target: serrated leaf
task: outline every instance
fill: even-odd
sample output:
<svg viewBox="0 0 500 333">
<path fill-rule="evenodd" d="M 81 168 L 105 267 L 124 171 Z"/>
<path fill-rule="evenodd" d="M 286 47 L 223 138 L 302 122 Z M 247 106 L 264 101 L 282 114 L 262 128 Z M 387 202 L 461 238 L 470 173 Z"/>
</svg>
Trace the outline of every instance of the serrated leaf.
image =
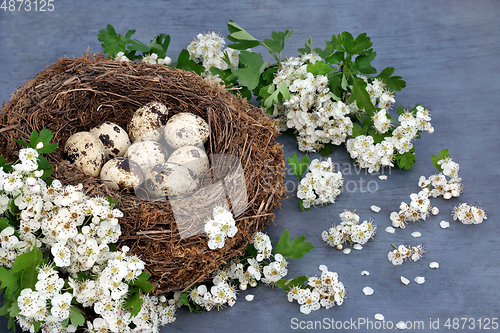
<svg viewBox="0 0 500 333">
<path fill-rule="evenodd" d="M 47 169 L 44 169 L 43 175 L 40 177 L 44 180 L 50 177 L 54 173 L 54 169 L 52 166 Z"/>
<path fill-rule="evenodd" d="M 309 39 L 305 40 L 305 44 L 304 48 L 299 48 L 298 51 L 299 53 L 304 54 L 308 54 L 312 52 L 312 42 L 313 38 L 311 36 Z"/>
<path fill-rule="evenodd" d="M 151 48 L 143 43 L 137 40 L 130 40 L 130 45 L 128 45 L 128 50 L 131 51 L 138 51 L 144 53 L 149 53 L 151 50 Z"/>
<path fill-rule="evenodd" d="M 309 157 L 306 155 L 302 158 L 300 162 L 299 161 L 296 153 L 294 152 L 292 156 L 293 157 L 288 157 L 287 160 L 288 161 L 290 166 L 291 166 L 291 171 L 299 178 L 299 182 L 302 178 L 304 173 L 309 165 Z"/>
<path fill-rule="evenodd" d="M 345 53 L 340 51 L 331 54 L 324 58 L 326 62 L 336 64 L 338 64 L 344 61 L 345 59 Z"/>
<path fill-rule="evenodd" d="M 356 137 L 362 135 L 366 135 L 366 133 L 365 128 L 361 127 L 359 124 L 355 123 L 353 123 L 352 136 L 352 137 Z"/>
<path fill-rule="evenodd" d="M 355 77 L 353 81 L 353 85 L 351 95 L 349 98 L 349 103 L 356 101 L 357 105 L 360 109 L 364 109 L 368 116 L 370 117 L 374 115 L 376 111 L 376 109 L 372 102 L 370 97 L 366 89 L 367 85 L 365 81 L 359 78 Z"/>
<path fill-rule="evenodd" d="M 239 77 L 238 82 L 240 84 L 246 86 L 251 90 L 255 89 L 259 83 L 260 75 L 269 64 L 269 63 L 263 61 L 261 54 L 253 52 L 245 51 L 241 51 L 239 57 L 239 61 L 246 67 L 234 69 L 233 73 Z"/>
<path fill-rule="evenodd" d="M 407 170 L 410 170 L 413 166 L 415 162 L 415 157 L 414 153 L 410 152 L 405 152 L 407 153 L 397 155 L 396 158 L 397 164 L 399 168 Z"/>
<path fill-rule="evenodd" d="M 383 134 L 381 134 L 374 130 L 369 130 L 368 133 L 373 139 L 374 140 L 374 144 L 380 143 L 384 140 L 386 136 Z"/>
<path fill-rule="evenodd" d="M 45 128 L 41 130 L 38 136 L 38 138 L 37 142 L 41 142 L 45 144 L 49 144 L 52 139 L 54 135 L 54 133 L 48 129 Z"/>
<path fill-rule="evenodd" d="M 342 74 L 344 73 L 333 73 L 328 76 L 329 84 L 328 83 L 329 88 L 332 93 L 333 94 L 339 98 L 342 98 L 343 90 L 341 87 L 342 83 Z"/>
<path fill-rule="evenodd" d="M 133 282 L 133 286 L 135 286 L 141 289 L 143 292 L 148 293 L 152 291 L 153 289 L 153 284 L 150 282 L 146 281 L 134 280 Z"/>
<path fill-rule="evenodd" d="M 277 287 L 284 290 L 284 291 L 288 291 L 294 287 L 297 287 L 304 288 L 304 284 L 307 280 L 308 282 L 308 278 L 305 274 L 301 276 L 297 277 L 289 280 L 283 279 L 278 280 L 276 284 Z"/>
<path fill-rule="evenodd" d="M 85 320 L 86 321 L 84 316 L 85 312 L 79 308 L 75 306 L 71 306 L 70 311 L 70 318 L 71 324 L 75 326 L 75 327 L 82 326 L 85 324 Z"/>
<path fill-rule="evenodd" d="M 58 145 L 57 143 L 46 143 L 48 144 L 44 144 L 43 148 L 39 149 L 37 149 L 37 152 L 40 154 L 49 154 L 53 152 L 57 149 Z"/>
<path fill-rule="evenodd" d="M 274 102 L 280 102 L 280 104 L 283 100 L 287 100 L 290 99 L 290 94 L 286 81 L 283 81 L 276 91 L 275 89 L 274 91 L 274 84 L 272 83 L 270 84 L 268 90 L 267 90 L 269 94 L 270 90 L 272 92 L 268 97 L 264 99 L 262 103 L 266 109 L 267 109 L 271 108 L 274 104 Z"/>
<path fill-rule="evenodd" d="M 189 303 L 188 293 L 186 292 L 183 293 L 182 292 L 180 298 L 181 304 L 188 306 L 190 312 L 201 313 L 202 311 L 202 307 L 197 304 L 190 302 Z"/>
<path fill-rule="evenodd" d="M 362 34 L 358 35 L 354 41 L 354 44 L 348 53 L 352 54 L 350 55 L 359 54 L 364 51 L 368 50 L 372 47 L 372 43 L 370 39 L 367 35 L 366 33 L 360 33 Z"/>
<path fill-rule="evenodd" d="M 376 53 L 371 49 L 367 51 L 365 55 L 361 55 L 355 58 L 355 68 L 361 73 L 366 75 L 369 74 L 373 74 L 377 72 L 375 68 L 371 66 L 371 61 L 376 57 Z"/>
<path fill-rule="evenodd" d="M 4 217 L 0 217 L 0 232 L 4 230 L 6 228 L 10 226 L 11 226 L 8 219 Z M 0 280 L 1 282 L 1 278 Z"/>
<path fill-rule="evenodd" d="M 264 39 L 263 42 L 270 50 L 276 53 L 280 53 L 283 49 L 285 40 L 292 35 L 293 31 L 286 30 L 285 32 L 281 31 L 277 32 L 273 31 L 271 35 L 272 39 Z"/>
<path fill-rule="evenodd" d="M 229 32 L 232 34 L 226 37 L 228 40 L 234 43 L 227 46 L 237 50 L 244 50 L 258 46 L 263 44 L 237 24 L 234 21 L 230 20 L 227 24 Z"/>
<path fill-rule="evenodd" d="M 0 316 L 7 316 L 9 312 L 10 307 L 12 306 L 13 300 L 11 299 L 5 299 L 4 298 L 2 307 L 0 309 Z"/>
<path fill-rule="evenodd" d="M 9 315 L 12 317 L 16 317 L 20 312 L 20 310 L 17 301 L 14 300 L 14 301 L 9 309 Z"/>
<path fill-rule="evenodd" d="M 391 76 L 394 72 L 394 68 L 392 67 L 386 67 L 381 73 L 376 76 L 376 78 L 380 79 L 391 89 L 397 91 L 399 91 L 406 86 L 406 82 L 399 76 Z"/>
<path fill-rule="evenodd" d="M 317 61 L 313 64 L 314 63 L 309 63 L 307 66 L 307 72 L 311 73 L 315 75 L 325 75 L 331 73 L 334 69 L 333 65 L 328 64 L 323 61 Z"/>
<path fill-rule="evenodd" d="M 450 156 L 449 151 L 448 149 L 444 149 L 439 152 L 438 156 L 440 160 L 448 158 Z"/>
<path fill-rule="evenodd" d="M 330 143 L 328 143 L 324 145 L 324 146 L 319 152 L 322 157 L 327 157 L 332 154 L 334 150 L 334 146 Z"/>
<path fill-rule="evenodd" d="M 290 232 L 286 228 L 282 234 L 275 248 L 274 253 L 283 255 L 283 257 L 288 258 L 300 259 L 306 254 L 310 252 L 314 247 L 311 242 L 305 242 L 305 236 L 300 236 L 296 238 L 290 242 Z"/>
<path fill-rule="evenodd" d="M 41 258 L 41 252 L 37 249 L 35 245 L 32 250 L 32 251 L 25 253 L 22 254 L 17 257 L 13 265 L 12 269 L 14 273 L 19 272 L 25 269 L 34 264 L 36 260 L 39 255 L 34 251 L 38 250 L 38 252 L 40 252 L 40 260 Z"/>
<path fill-rule="evenodd" d="M 0 267 L 0 290 L 2 290 L 6 288 L 16 287 L 18 286 L 17 281 L 18 283 L 18 276 L 14 275 L 11 269 L 8 269 L 4 267 Z M 9 298 L 8 296 L 7 299 Z"/>
<path fill-rule="evenodd" d="M 27 142 L 23 140 L 13 139 L 13 141 L 24 146 L 25 147 L 30 147 L 30 144 Z"/>
<path fill-rule="evenodd" d="M 38 157 L 38 165 L 39 169 L 47 169 L 51 167 L 50 164 L 50 163 L 44 156 L 40 155 Z"/>
<path fill-rule="evenodd" d="M 202 65 L 199 65 L 194 61 L 190 59 L 189 52 L 185 49 L 183 49 L 180 53 L 178 57 L 177 63 L 175 65 L 176 68 L 194 72 L 200 75 L 202 73 L 206 70 L 205 69 Z"/>
<path fill-rule="evenodd" d="M 136 292 L 128 298 L 123 307 L 126 309 L 131 308 L 131 317 L 135 317 L 140 311 L 142 306 L 143 301 L 140 296 L 140 292 Z"/>
</svg>

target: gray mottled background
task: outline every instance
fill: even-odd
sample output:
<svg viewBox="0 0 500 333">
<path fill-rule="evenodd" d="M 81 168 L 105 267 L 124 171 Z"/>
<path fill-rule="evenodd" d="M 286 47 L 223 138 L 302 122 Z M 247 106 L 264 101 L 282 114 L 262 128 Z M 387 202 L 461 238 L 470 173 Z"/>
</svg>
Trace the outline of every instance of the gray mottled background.
<svg viewBox="0 0 500 333">
<path fill-rule="evenodd" d="M 61 56 L 79 56 L 87 51 L 96 52 L 101 50 L 96 34 L 110 22 L 120 34 L 136 28 L 135 38 L 146 42 L 159 33 L 171 34 L 172 40 L 168 55 L 174 59 L 199 32 L 214 30 L 227 35 L 226 23 L 232 19 L 259 39 L 268 38 L 273 30 L 293 29 L 294 33 L 286 44 L 284 55 L 297 55 L 297 49 L 312 35 L 315 47 L 322 47 L 331 34 L 349 30 L 354 36 L 365 31 L 371 38 L 378 57 L 371 63 L 379 70 L 392 65 L 408 84 L 396 97 L 396 104 L 411 108 L 418 102 L 431 110 L 435 134 L 424 133 L 416 145 L 416 164 L 411 171 L 391 170 L 388 180 L 382 181 L 375 175 L 355 172 L 344 148 L 339 148 L 331 155 L 350 184 L 335 204 L 301 213 L 295 195 L 283 201 L 275 222 L 266 230 L 275 243 L 284 229 L 289 229 L 293 237 L 304 235 L 316 248 L 302 260 L 290 260 L 288 277 L 319 274 L 318 266 L 323 263 L 338 273 L 348 292 L 348 298 L 342 307 L 316 311 L 307 316 L 301 314 L 297 302 L 289 303 L 283 291 L 262 286 L 240 293 L 234 308 L 193 315 L 183 308 L 174 323 L 164 327 L 162 331 L 288 332 L 299 326 L 299 321 L 357 321 L 361 318 L 375 322 L 374 313 L 383 313 L 387 321 L 421 321 L 425 326 L 420 331 L 431 331 L 430 322 L 439 320 L 439 331 L 460 331 L 444 327 L 448 318 L 471 318 L 462 331 L 480 332 L 479 325 L 499 316 L 500 270 L 498 213 L 499 167 L 499 111 L 500 1 L 329 1 L 265 0 L 231 1 L 81 1 L 55 0 L 53 12 L 0 11 L 0 101 L 7 102 L 15 90 Z M 417 181 L 420 176 L 436 173 L 429 156 L 447 147 L 460 166 L 466 190 L 460 198 L 450 200 L 436 199 L 431 201 L 442 211 L 439 215 L 390 235 L 383 230 L 390 225 L 389 214 L 398 208 L 401 201 L 408 201 L 410 193 L 418 191 Z M 368 243 L 362 251 L 353 251 L 349 256 L 329 247 L 321 240 L 320 233 L 339 220 L 338 214 L 345 209 L 356 209 L 363 219 L 374 218 L 381 229 L 374 242 Z M 424 260 L 395 267 L 386 259 L 392 244 L 415 243 L 424 242 L 427 252 Z M 490 217 L 481 225 L 471 226 L 452 221 L 448 211 L 461 202 L 483 204 Z M 293 139 L 283 136 L 278 139 L 284 146 L 286 157 L 297 151 Z M 292 195 L 297 181 L 296 176 L 287 176 L 286 183 Z M 371 286 L 376 292 L 368 297 L 361 292 L 364 286 Z M 382 331 L 358 325 L 350 328 L 355 331 Z M 426 276 L 425 284 L 419 285 L 413 282 L 415 276 Z M 451 221 L 450 229 L 439 228 L 440 220 Z M 432 260 L 441 263 L 437 271 L 427 267 Z M 412 281 L 408 286 L 399 283 L 401 274 Z M 383 209 L 377 214 L 369 210 L 373 203 Z M 244 296 L 250 293 L 256 295 L 253 302 L 244 301 Z M 411 237 L 412 231 L 420 231 L 423 237 L 416 239 Z M 0 332 L 6 332 L 6 321 L 0 321 Z M 369 270 L 370 276 L 361 276 L 361 270 Z"/>
</svg>

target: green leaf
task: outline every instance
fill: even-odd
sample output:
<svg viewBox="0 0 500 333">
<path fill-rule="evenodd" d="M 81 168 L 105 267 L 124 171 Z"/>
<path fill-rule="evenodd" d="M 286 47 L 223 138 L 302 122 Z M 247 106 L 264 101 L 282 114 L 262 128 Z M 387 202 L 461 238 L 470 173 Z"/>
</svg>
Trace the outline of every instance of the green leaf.
<svg viewBox="0 0 500 333">
<path fill-rule="evenodd" d="M 98 36 L 98 40 L 102 42 L 101 46 L 102 46 L 104 54 L 108 54 L 106 58 L 114 58 L 118 52 L 124 52 L 129 41 L 135 30 L 129 30 L 123 39 L 121 35 L 117 34 L 112 25 L 108 24 L 105 30 L 100 30 Z"/>
<path fill-rule="evenodd" d="M 18 304 L 16 300 L 14 300 L 9 310 L 9 315 L 12 317 L 16 317 L 20 312 L 20 308 L 19 310 Z"/>
<path fill-rule="evenodd" d="M 325 61 L 329 63 L 338 64 L 339 64 L 345 60 L 345 53 L 340 51 L 332 54 L 327 57 L 324 57 Z"/>
<path fill-rule="evenodd" d="M 134 317 L 140 312 L 142 305 L 143 301 L 140 296 L 140 292 L 135 292 L 133 295 L 128 298 L 123 307 L 126 309 L 131 307 L 131 316 Z"/>
<path fill-rule="evenodd" d="M 372 43 L 370 39 L 367 35 L 366 33 L 360 33 L 362 34 L 358 35 L 354 41 L 354 44 L 352 48 L 348 51 L 346 51 L 352 55 L 356 54 L 360 54 L 364 51 L 368 50 L 372 47 Z"/>
<path fill-rule="evenodd" d="M 357 106 L 361 109 L 364 109 L 368 116 L 370 117 L 374 115 L 376 111 L 375 107 L 372 103 L 369 95 L 366 89 L 366 82 L 359 78 L 355 77 L 353 81 L 352 93 L 349 99 L 349 103 L 357 102 Z"/>
<path fill-rule="evenodd" d="M 437 163 L 438 161 L 449 157 L 450 155 L 448 151 L 448 149 L 444 149 L 439 152 L 438 156 L 432 155 L 431 156 L 431 160 L 436 169 L 440 172 L 444 171 L 443 170 L 440 164 Z"/>
<path fill-rule="evenodd" d="M 75 326 L 75 327 L 82 326 L 85 324 L 85 320 L 86 321 L 84 316 L 85 312 L 79 308 L 75 306 L 71 306 L 70 311 L 70 318 L 71 324 Z"/>
<path fill-rule="evenodd" d="M 355 58 L 355 67 L 360 73 L 365 74 L 373 74 L 377 72 L 375 68 L 371 66 L 371 61 L 376 57 L 376 53 L 371 49 L 367 51 L 365 55 L 361 55 Z"/>
<path fill-rule="evenodd" d="M 368 133 L 368 135 L 372 136 L 373 140 L 374 140 L 374 144 L 380 143 L 384 140 L 385 136 L 386 135 L 381 134 L 374 130 L 369 130 Z"/>
<path fill-rule="evenodd" d="M 282 234 L 275 248 L 274 253 L 283 255 L 283 257 L 288 258 L 300 259 L 306 254 L 310 252 L 314 247 L 312 243 L 308 242 L 304 243 L 305 239 L 304 235 L 296 238 L 290 242 L 290 232 L 286 228 Z"/>
<path fill-rule="evenodd" d="M 233 21 L 231 19 L 227 24 L 229 32 L 232 34 L 226 37 L 228 40 L 234 43 L 227 46 L 237 50 L 244 50 L 258 46 L 263 44 L 258 40 Z"/>
<path fill-rule="evenodd" d="M 396 155 L 396 159 L 398 167 L 402 169 L 409 170 L 412 168 L 415 162 L 415 156 L 413 152 L 407 152 L 403 154 Z"/>
<path fill-rule="evenodd" d="M 129 41 L 130 45 L 128 46 L 128 50 L 131 51 L 138 51 L 144 53 L 149 53 L 151 50 L 150 46 L 146 45 L 143 43 L 137 40 L 131 40 Z"/>
<path fill-rule="evenodd" d="M 264 39 L 263 42 L 265 46 L 266 46 L 272 51 L 276 53 L 281 53 L 284 47 L 284 43 L 286 39 L 292 35 L 293 31 L 286 30 L 284 33 L 283 31 L 277 32 L 273 31 L 271 35 L 272 39 Z"/>
<path fill-rule="evenodd" d="M 362 135 L 366 135 L 367 132 L 364 130 L 367 128 L 362 127 L 358 124 L 357 123 L 353 123 L 352 137 L 356 137 Z"/>
<path fill-rule="evenodd" d="M 42 142 L 44 145 L 49 144 L 52 139 L 54 135 L 54 133 L 48 129 L 45 128 L 41 130 L 38 136 L 37 144 L 38 142 Z M 36 147 L 36 144 L 35 145 Z"/>
<path fill-rule="evenodd" d="M 12 299 L 6 299 L 4 298 L 2 307 L 0 309 L 0 316 L 8 316 L 9 312 L 10 307 L 11 308 L 13 301 Z"/>
<path fill-rule="evenodd" d="M 0 217 L 0 232 L 4 230 L 6 228 L 10 226 L 11 226 L 9 222 L 9 219 L 8 219 L 4 217 Z M 1 282 L 1 278 L 0 280 Z"/>
<path fill-rule="evenodd" d="M 307 72 L 311 73 L 315 75 L 323 75 L 330 74 L 334 69 L 333 65 L 328 64 L 323 61 L 316 61 L 314 64 L 310 63 L 307 66 Z"/>
<path fill-rule="evenodd" d="M 394 72 L 394 68 L 392 67 L 386 67 L 380 74 L 375 77 L 379 79 L 380 79 L 391 89 L 397 91 L 399 91 L 406 86 L 406 82 L 399 76 L 391 76 Z"/>
<path fill-rule="evenodd" d="M 324 145 L 324 146 L 319 152 L 322 157 L 327 157 L 331 154 L 332 154 L 334 150 L 334 146 L 330 143 L 328 143 Z"/>
<path fill-rule="evenodd" d="M 35 265 L 31 265 L 24 270 L 23 270 L 21 274 L 21 278 L 20 283 L 21 281 L 21 287 L 24 289 L 29 288 L 34 290 L 35 289 L 35 285 L 37 281 L 37 272 L 36 267 Z"/>
<path fill-rule="evenodd" d="M 264 99 L 262 103 L 266 109 L 272 108 L 274 106 L 274 102 L 280 102 L 280 104 L 283 100 L 287 100 L 290 99 L 290 93 L 287 86 L 286 81 L 283 81 L 276 91 L 275 88 L 274 84 L 272 82 L 268 87 L 266 92 L 271 94 L 270 95 Z"/>
<path fill-rule="evenodd" d="M 181 297 L 180 298 L 181 304 L 185 305 L 189 307 L 190 312 L 201 313 L 202 311 L 202 309 L 200 305 L 189 302 L 188 296 L 188 292 L 183 292 L 185 293 L 181 293 Z"/>
<path fill-rule="evenodd" d="M 50 164 L 50 163 L 44 156 L 40 155 L 38 157 L 38 163 L 39 169 L 47 169 L 51 167 Z"/>
<path fill-rule="evenodd" d="M 304 283 L 308 280 L 308 276 L 304 275 L 297 277 L 289 280 L 283 279 L 278 280 L 276 284 L 277 287 L 284 290 L 284 291 L 288 291 L 292 289 L 294 287 L 304 288 Z"/>
<path fill-rule="evenodd" d="M 308 54 L 312 52 L 312 42 L 313 38 L 311 36 L 309 39 L 305 40 L 305 47 L 303 48 L 299 48 L 298 51 L 299 53 L 304 54 Z"/>
<path fill-rule="evenodd" d="M 238 80 L 239 84 L 247 86 L 251 90 L 257 87 L 259 83 L 260 75 L 269 64 L 269 63 L 263 61 L 262 56 L 260 53 L 251 52 L 247 51 L 241 51 L 239 57 L 239 62 L 247 67 L 234 69 L 232 72 L 240 78 Z"/>
<path fill-rule="evenodd" d="M 37 321 L 34 321 L 33 325 L 35 333 L 36 332 L 38 332 L 39 331 L 41 326 L 41 322 Z"/>
<path fill-rule="evenodd" d="M 22 140 L 14 139 L 13 140 L 13 141 L 24 146 L 25 147 L 30 147 L 30 144 L 27 142 Z"/>
<path fill-rule="evenodd" d="M 39 149 L 37 149 L 37 152 L 41 154 L 48 154 L 53 152 L 57 149 L 58 145 L 57 143 L 46 143 L 48 144 L 44 144 L 43 148 Z"/>
<path fill-rule="evenodd" d="M 152 291 L 153 289 L 153 284 L 147 281 L 135 280 L 132 282 L 133 286 L 139 287 L 143 292 L 148 293 Z"/>
<path fill-rule="evenodd" d="M 14 275 L 11 269 L 7 269 L 4 267 L 0 267 L 0 282 L 1 282 L 0 286 L 0 290 L 7 288 L 17 287 L 18 277 Z M 10 297 L 6 297 L 7 300 Z"/>
<path fill-rule="evenodd" d="M 200 75 L 202 73 L 206 70 L 205 69 L 202 65 L 199 65 L 194 61 L 190 59 L 189 52 L 185 49 L 183 49 L 179 54 L 177 62 L 175 66 L 176 68 L 194 72 Z"/>
<path fill-rule="evenodd" d="M 300 162 L 299 161 L 297 156 L 295 152 L 294 152 L 292 156 L 293 157 L 288 157 L 287 159 L 291 167 L 292 172 L 299 178 L 299 182 L 302 178 L 304 173 L 307 169 L 309 165 L 309 157 L 306 155 L 302 158 Z"/>
<path fill-rule="evenodd" d="M 448 149 L 444 149 L 439 152 L 438 156 L 440 160 L 445 159 L 449 157 L 450 157 L 450 155 Z"/>
<path fill-rule="evenodd" d="M 38 249 L 36 245 L 36 240 L 33 249 L 29 252 L 25 253 L 18 256 L 15 261 L 12 268 L 13 272 L 18 272 L 27 268 L 32 265 L 38 265 L 42 258 L 42 254 L 40 250 Z"/>
<path fill-rule="evenodd" d="M 249 243 L 247 246 L 246 251 L 246 255 L 252 257 L 256 257 L 258 253 L 258 252 L 255 247 L 252 243 Z"/>
<path fill-rule="evenodd" d="M 339 98 L 342 98 L 343 93 L 342 84 L 343 73 L 333 73 L 328 76 L 329 84 L 328 83 L 329 88 L 332 93 L 333 94 Z"/>
</svg>

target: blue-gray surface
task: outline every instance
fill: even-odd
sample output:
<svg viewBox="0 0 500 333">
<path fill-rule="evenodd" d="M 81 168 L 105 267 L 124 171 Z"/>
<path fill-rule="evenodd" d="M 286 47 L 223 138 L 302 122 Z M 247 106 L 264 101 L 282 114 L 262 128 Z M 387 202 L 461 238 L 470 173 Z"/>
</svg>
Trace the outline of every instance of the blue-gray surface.
<svg viewBox="0 0 500 333">
<path fill-rule="evenodd" d="M 314 321 L 327 330 L 332 320 L 354 322 L 375 321 L 374 314 L 381 313 L 394 324 L 401 321 L 423 325 L 419 331 L 431 331 L 439 323 L 440 331 L 462 331 L 463 320 L 459 322 L 460 330 L 453 329 L 453 318 L 468 318 L 463 331 L 480 332 L 479 325 L 499 316 L 500 254 L 498 216 L 500 165 L 498 96 L 500 87 L 500 1 L 326 1 L 271 0 L 223 1 L 83 1 L 55 0 L 53 12 L 0 11 L 0 101 L 7 101 L 17 88 L 61 56 L 79 56 L 87 51 L 98 52 L 101 48 L 97 38 L 98 31 L 110 23 L 120 32 L 136 28 L 136 39 L 147 42 L 154 35 L 165 32 L 172 36 L 169 54 L 173 58 L 200 32 L 214 30 L 227 34 L 226 23 L 232 19 L 262 40 L 274 30 L 295 29 L 282 54 L 297 55 L 296 49 L 310 36 L 314 36 L 314 46 L 319 47 L 334 33 L 348 31 L 355 35 L 365 32 L 371 37 L 377 57 L 373 63 L 378 70 L 391 65 L 407 82 L 406 88 L 396 96 L 396 104 L 408 107 L 420 103 L 432 110 L 433 135 L 425 133 L 416 143 L 416 164 L 411 171 L 391 171 L 387 181 L 379 180 L 376 175 L 355 172 L 344 149 L 339 148 L 331 155 L 349 183 L 349 190 L 342 193 L 335 204 L 300 213 L 297 198 L 293 196 L 283 201 L 274 224 L 266 230 L 275 242 L 284 229 L 289 229 L 293 238 L 302 235 L 316 247 L 301 260 L 290 260 L 289 277 L 318 274 L 318 265 L 324 264 L 338 273 L 348 292 L 348 298 L 342 307 L 316 311 L 307 316 L 300 313 L 298 303 L 289 303 L 283 291 L 262 286 L 240 293 L 234 308 L 194 315 L 181 308 L 174 323 L 164 327 L 162 331 L 213 332 L 217 331 L 240 332 L 288 332 Z M 421 175 L 429 176 L 435 172 L 429 157 L 447 147 L 460 166 L 466 191 L 456 200 L 431 200 L 442 211 L 439 215 L 390 235 L 383 230 L 390 225 L 389 214 L 418 189 L 416 183 Z M 373 217 L 381 229 L 374 241 L 367 244 L 363 250 L 346 255 L 327 246 L 321 239 L 320 233 L 338 220 L 338 214 L 345 209 L 356 209 L 363 219 Z M 386 259 L 392 244 L 415 243 L 424 242 L 427 253 L 424 260 L 395 267 Z M 452 221 L 448 211 L 460 202 L 483 204 L 490 217 L 482 224 L 471 226 Z M 293 139 L 283 136 L 278 139 L 283 143 L 286 157 L 297 151 Z M 361 331 L 389 331 L 357 325 L 345 328 Z M 366 285 L 376 290 L 372 296 L 365 296 L 361 291 Z M 288 176 L 286 181 L 292 194 L 296 176 Z M 419 285 L 412 281 L 416 276 L 425 276 L 426 284 Z M 439 228 L 440 220 L 451 221 L 450 229 Z M 440 262 L 440 268 L 434 271 L 428 267 L 431 261 Z M 412 280 L 408 287 L 399 282 L 402 275 Z M 370 210 L 370 205 L 378 205 L 383 209 L 377 214 Z M 412 231 L 421 231 L 422 238 L 411 238 Z M 244 295 L 255 294 L 253 302 L 244 301 Z M 0 331 L 6 332 L 6 321 L 1 321 Z M 370 276 L 361 276 L 361 270 L 369 270 Z M 449 317 L 452 325 L 449 330 L 445 325 Z"/>
</svg>

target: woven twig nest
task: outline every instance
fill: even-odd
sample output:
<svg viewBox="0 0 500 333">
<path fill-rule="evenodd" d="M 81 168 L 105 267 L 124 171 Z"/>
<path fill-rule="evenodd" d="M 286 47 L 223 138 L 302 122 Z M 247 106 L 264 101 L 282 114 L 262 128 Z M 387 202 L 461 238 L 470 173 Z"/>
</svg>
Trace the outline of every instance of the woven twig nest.
<svg viewBox="0 0 500 333">
<path fill-rule="evenodd" d="M 55 170 L 54 177 L 65 185 L 82 183 L 89 195 L 118 198 L 118 207 L 125 215 L 119 220 L 123 231 L 118 246 L 126 245 L 144 261 L 157 292 L 184 291 L 193 284 L 207 280 L 211 273 L 233 258 L 241 257 L 254 232 L 262 230 L 274 217 L 272 211 L 279 206 L 281 197 L 285 195 L 284 176 L 284 159 L 282 147 L 274 141 L 279 132 L 274 128 L 274 121 L 267 118 L 260 109 L 252 106 L 214 82 L 208 82 L 195 74 L 161 65 L 107 60 L 102 54 L 88 55 L 77 58 L 63 58 L 37 75 L 24 86 L 18 89 L 9 102 L 3 106 L 0 115 L 0 155 L 11 161 L 15 160 L 20 146 L 11 140 L 18 139 L 28 141 L 32 131 L 47 128 L 55 133 L 54 141 L 60 145 L 48 158 Z M 207 121 L 212 132 L 205 148 L 209 155 L 236 156 L 244 176 L 245 187 L 234 196 L 244 196 L 248 203 L 236 218 L 238 233 L 232 238 L 228 238 L 223 249 L 213 250 L 208 249 L 206 235 L 199 233 L 186 238 L 179 234 L 195 225 L 186 223 L 181 228 L 177 224 L 169 201 L 147 201 L 131 193 L 111 191 L 97 178 L 84 175 L 63 159 L 63 147 L 69 136 L 80 131 L 88 131 L 96 122 L 111 121 L 125 128 L 134 111 L 152 101 L 158 101 L 171 107 L 171 114 L 190 112 L 199 115 Z M 199 220 L 211 215 L 211 211 L 195 211 L 204 195 L 207 202 L 220 202 L 226 199 L 227 191 L 203 191 L 211 186 L 216 188 L 223 182 L 227 187 L 235 176 L 233 165 L 224 171 L 211 169 L 212 185 L 207 182 L 194 199 L 189 198 L 177 205 L 177 209 Z"/>
</svg>

